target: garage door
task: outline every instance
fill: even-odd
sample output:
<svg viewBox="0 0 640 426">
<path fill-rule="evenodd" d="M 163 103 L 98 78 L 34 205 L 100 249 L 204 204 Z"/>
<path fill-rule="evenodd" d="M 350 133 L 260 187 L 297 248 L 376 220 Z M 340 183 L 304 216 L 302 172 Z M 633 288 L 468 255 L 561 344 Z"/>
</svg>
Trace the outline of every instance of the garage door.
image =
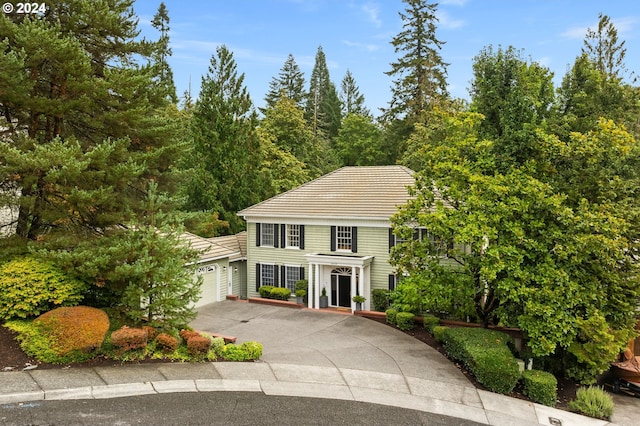
<svg viewBox="0 0 640 426">
<path fill-rule="evenodd" d="M 218 301 L 219 288 L 218 277 L 218 268 L 216 264 L 203 266 L 198 268 L 196 273 L 201 276 L 203 280 L 201 288 L 201 296 L 199 301 L 194 305 L 197 307 Z"/>
</svg>

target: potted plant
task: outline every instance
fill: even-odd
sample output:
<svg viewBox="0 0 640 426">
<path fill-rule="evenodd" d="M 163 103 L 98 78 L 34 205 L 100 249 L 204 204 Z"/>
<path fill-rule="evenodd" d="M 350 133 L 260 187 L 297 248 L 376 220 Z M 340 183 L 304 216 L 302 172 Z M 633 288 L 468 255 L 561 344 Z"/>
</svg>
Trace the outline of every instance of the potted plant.
<svg viewBox="0 0 640 426">
<path fill-rule="evenodd" d="M 326 293 L 326 289 L 324 286 L 322 289 L 320 298 L 319 303 L 320 303 L 319 307 L 322 308 L 327 308 L 328 306 L 328 297 Z"/>
<path fill-rule="evenodd" d="M 304 302 L 304 297 L 306 294 L 306 290 L 302 289 L 299 289 L 295 291 L 296 301 L 296 303 L 301 304 L 305 303 Z"/>
<path fill-rule="evenodd" d="M 296 281 L 294 294 L 296 295 L 297 303 L 306 303 L 305 297 L 307 294 L 308 282 L 306 279 L 303 279 Z"/>
<path fill-rule="evenodd" d="M 356 310 L 359 311 L 362 309 L 362 305 L 365 301 L 367 299 L 363 296 L 359 295 L 356 295 L 352 297 L 353 302 L 357 303 L 356 304 Z"/>
</svg>

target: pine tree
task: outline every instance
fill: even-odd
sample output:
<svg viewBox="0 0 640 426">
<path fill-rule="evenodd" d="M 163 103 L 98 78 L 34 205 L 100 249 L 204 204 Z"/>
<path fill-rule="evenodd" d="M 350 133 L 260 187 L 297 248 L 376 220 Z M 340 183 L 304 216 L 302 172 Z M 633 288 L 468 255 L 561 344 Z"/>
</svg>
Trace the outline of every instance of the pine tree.
<svg viewBox="0 0 640 426">
<path fill-rule="evenodd" d="M 192 144 L 187 162 L 191 175 L 186 188 L 187 198 L 186 209 L 192 211 L 209 211 L 218 213 L 220 219 L 230 222 L 231 232 L 238 232 L 243 225 L 234 213 L 261 200 L 262 190 L 259 179 L 260 155 L 259 141 L 256 132 L 258 122 L 256 113 L 244 82 L 244 74 L 238 75 L 237 66 L 232 53 L 224 46 L 220 46 L 212 57 L 207 75 L 203 76 L 200 94 L 193 111 L 190 129 Z"/>
<path fill-rule="evenodd" d="M 178 100 L 175 86 L 173 78 L 173 73 L 166 59 L 173 53 L 169 45 L 169 26 L 170 20 L 165 3 L 161 2 L 157 12 L 154 16 L 151 22 L 152 26 L 160 32 L 160 38 L 157 43 L 157 46 L 152 56 L 154 63 L 157 83 L 169 101 L 174 104 L 177 104 Z"/>
<path fill-rule="evenodd" d="M 304 75 L 300 70 L 292 54 L 289 55 L 278 76 L 273 78 L 269 85 L 269 91 L 265 97 L 266 107 L 260 111 L 264 113 L 266 109 L 273 107 L 278 100 L 284 95 L 295 102 L 298 107 L 303 107 L 306 95 L 304 90 L 305 82 Z"/>
<path fill-rule="evenodd" d="M 316 54 L 314 67 L 311 74 L 310 83 L 305 112 L 305 117 L 310 124 L 314 134 L 317 137 L 324 137 L 330 140 L 337 135 L 340 125 L 340 104 L 335 85 L 331 82 L 329 72 L 326 61 L 326 57 L 320 45 Z"/>
<path fill-rule="evenodd" d="M 397 61 L 391 64 L 391 70 L 385 74 L 397 78 L 393 81 L 392 98 L 388 108 L 383 110 L 385 120 L 402 119 L 407 119 L 409 123 L 415 122 L 423 111 L 438 103 L 440 99 L 448 96 L 446 85 L 447 64 L 442 61 L 439 51 L 444 43 L 436 37 L 436 24 L 439 20 L 436 16 L 437 4 L 430 4 L 425 0 L 403 0 L 407 5 L 404 13 L 399 12 L 403 25 L 403 30 L 391 41 L 396 53 L 402 54 Z"/>
<path fill-rule="evenodd" d="M 0 15 L 0 107 L 2 114 L 0 145 L 0 190 L 12 195 L 10 203 L 19 209 L 16 231 L 18 236 L 32 240 L 82 234 L 99 235 L 113 225 L 127 222 L 139 212 L 148 179 L 157 179 L 163 186 L 168 185 L 165 174 L 180 148 L 173 137 L 175 125 L 160 112 L 167 103 L 152 82 L 153 72 L 149 63 L 154 44 L 137 41 L 137 20 L 132 7 L 133 0 L 71 1 L 48 1 L 48 11 L 43 15 Z"/>
<path fill-rule="evenodd" d="M 350 70 L 347 70 L 341 84 L 340 98 L 342 105 L 342 117 L 344 118 L 351 114 L 358 114 L 367 117 L 371 116 L 370 110 L 366 108 L 364 95 L 360 93 L 359 88 Z"/>
</svg>

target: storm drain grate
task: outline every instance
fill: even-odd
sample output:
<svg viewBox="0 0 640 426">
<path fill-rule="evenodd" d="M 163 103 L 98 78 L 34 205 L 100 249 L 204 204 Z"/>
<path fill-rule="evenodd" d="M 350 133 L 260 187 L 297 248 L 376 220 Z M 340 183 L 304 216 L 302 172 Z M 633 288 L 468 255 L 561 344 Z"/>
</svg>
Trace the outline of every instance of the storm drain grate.
<svg viewBox="0 0 640 426">
<path fill-rule="evenodd" d="M 242 320 L 239 322 L 243 323 L 247 323 L 250 321 L 248 320 Z"/>
</svg>

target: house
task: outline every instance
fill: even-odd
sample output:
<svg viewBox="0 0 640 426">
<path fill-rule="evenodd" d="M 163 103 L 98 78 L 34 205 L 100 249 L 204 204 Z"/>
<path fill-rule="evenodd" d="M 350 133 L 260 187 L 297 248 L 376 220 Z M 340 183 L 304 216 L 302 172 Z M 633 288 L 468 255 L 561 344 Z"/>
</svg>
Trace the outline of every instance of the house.
<svg viewBox="0 0 640 426">
<path fill-rule="evenodd" d="M 200 254 L 197 262 L 195 274 L 203 279 L 201 290 L 200 299 L 195 303 L 195 307 L 223 300 L 230 294 L 241 295 L 246 282 L 246 232 L 235 235 L 211 238 L 205 238 L 186 232 L 180 236 L 192 249 L 197 250 Z"/>
<path fill-rule="evenodd" d="M 394 270 L 389 263 L 389 252 L 395 241 L 391 228 L 390 218 L 409 198 L 408 187 L 414 184 L 413 171 L 403 166 L 373 166 L 369 167 L 344 167 L 289 191 L 247 208 L 237 213 L 247 222 L 247 297 L 258 297 L 258 288 L 267 285 L 286 287 L 292 290 L 299 279 L 308 279 L 308 308 L 319 308 L 322 291 L 326 292 L 329 307 L 354 309 L 353 295 L 363 295 L 366 299 L 363 308 L 370 309 L 371 293 L 373 289 L 389 289 L 395 286 Z"/>
</svg>

